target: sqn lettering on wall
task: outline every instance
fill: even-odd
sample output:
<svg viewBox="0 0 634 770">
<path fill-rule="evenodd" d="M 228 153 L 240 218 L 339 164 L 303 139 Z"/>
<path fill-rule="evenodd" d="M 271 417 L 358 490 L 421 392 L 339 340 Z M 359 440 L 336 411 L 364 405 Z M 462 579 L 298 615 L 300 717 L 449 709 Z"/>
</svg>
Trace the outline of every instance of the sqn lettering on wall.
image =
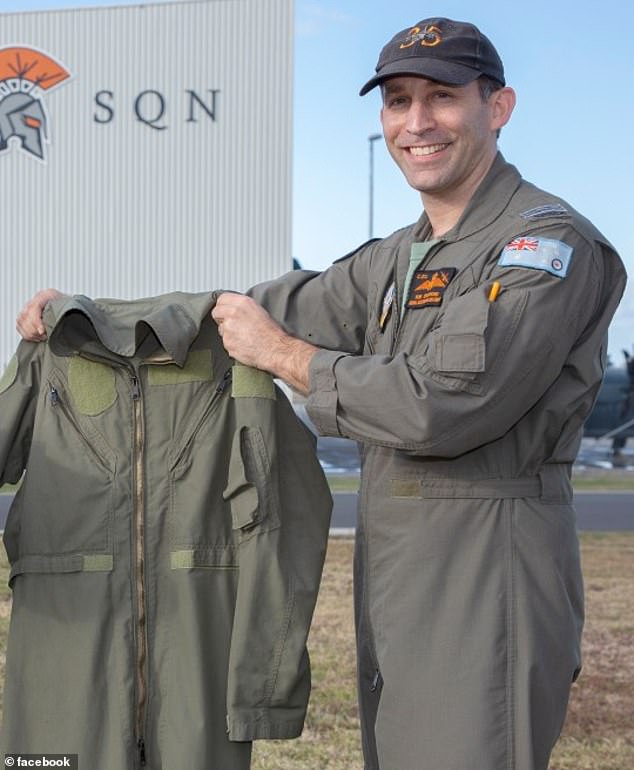
<svg viewBox="0 0 634 770">
<path fill-rule="evenodd" d="M 109 124 L 118 119 L 120 113 L 130 109 L 135 119 L 154 130 L 161 131 L 168 129 L 171 121 L 177 120 L 189 123 L 196 123 L 203 119 L 216 123 L 220 89 L 208 89 L 204 97 L 194 90 L 186 89 L 183 93 L 184 97 L 178 106 L 169 104 L 165 95 L 156 89 L 146 89 L 138 94 L 131 103 L 127 105 L 118 103 L 114 92 L 110 90 L 100 90 L 95 95 L 95 110 L 93 116 L 94 123 Z"/>
</svg>

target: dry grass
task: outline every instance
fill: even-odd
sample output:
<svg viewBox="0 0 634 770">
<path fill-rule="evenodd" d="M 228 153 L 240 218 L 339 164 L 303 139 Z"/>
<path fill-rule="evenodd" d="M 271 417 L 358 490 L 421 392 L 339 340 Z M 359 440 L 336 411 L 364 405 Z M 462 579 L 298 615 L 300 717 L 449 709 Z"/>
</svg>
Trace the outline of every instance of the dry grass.
<svg viewBox="0 0 634 770">
<path fill-rule="evenodd" d="M 634 533 L 588 534 L 581 537 L 587 600 L 587 619 L 584 640 L 584 672 L 574 688 L 564 733 L 553 755 L 550 770 L 632 770 L 634 764 Z M 314 686 L 304 734 L 297 741 L 257 742 L 254 746 L 253 770 L 362 770 L 356 710 L 352 602 L 352 540 L 331 539 L 325 572 L 310 639 Z M 4 653 L 10 597 L 5 578 L 0 585 L 0 664 L 4 672 Z M 5 560 L 0 570 L 0 579 L 7 577 Z"/>
<path fill-rule="evenodd" d="M 587 617 L 584 638 L 584 669 L 578 682 L 574 687 L 564 732 L 551 761 L 551 770 L 633 770 L 634 760 L 634 534 L 588 534 L 582 535 L 582 553 L 586 590 L 586 605 Z"/>
</svg>

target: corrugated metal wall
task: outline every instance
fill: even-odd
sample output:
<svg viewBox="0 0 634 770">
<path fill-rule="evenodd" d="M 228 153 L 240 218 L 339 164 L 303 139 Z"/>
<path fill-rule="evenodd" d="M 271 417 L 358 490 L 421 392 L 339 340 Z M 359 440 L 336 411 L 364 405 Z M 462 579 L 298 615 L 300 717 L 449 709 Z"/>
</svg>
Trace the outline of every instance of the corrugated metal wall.
<svg viewBox="0 0 634 770">
<path fill-rule="evenodd" d="M 0 153 L 2 188 L 0 223 L 0 367 L 8 360 L 17 340 L 13 320 L 22 303 L 38 288 L 54 286 L 73 293 L 130 298 L 174 290 L 197 291 L 218 287 L 242 289 L 291 268 L 292 0 L 211 0 L 126 7 L 0 15 L 0 47 L 23 45 L 44 51 L 70 70 L 72 78 L 43 95 L 51 141 L 44 163 L 18 148 L 14 137 L 7 152 Z M 214 121 L 189 92 L 195 92 L 210 111 L 216 90 Z M 139 120 L 138 113 L 155 126 Z"/>
</svg>

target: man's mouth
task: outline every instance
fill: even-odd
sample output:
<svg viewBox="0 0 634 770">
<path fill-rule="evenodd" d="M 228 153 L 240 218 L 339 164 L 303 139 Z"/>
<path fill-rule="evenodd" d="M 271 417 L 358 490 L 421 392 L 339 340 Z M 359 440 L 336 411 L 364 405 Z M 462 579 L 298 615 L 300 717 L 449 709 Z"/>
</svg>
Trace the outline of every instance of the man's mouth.
<svg viewBox="0 0 634 770">
<path fill-rule="evenodd" d="M 442 150 L 449 146 L 448 142 L 443 144 L 439 144 L 423 146 L 413 146 L 409 147 L 410 153 L 415 156 L 427 156 L 433 154 Z"/>
</svg>

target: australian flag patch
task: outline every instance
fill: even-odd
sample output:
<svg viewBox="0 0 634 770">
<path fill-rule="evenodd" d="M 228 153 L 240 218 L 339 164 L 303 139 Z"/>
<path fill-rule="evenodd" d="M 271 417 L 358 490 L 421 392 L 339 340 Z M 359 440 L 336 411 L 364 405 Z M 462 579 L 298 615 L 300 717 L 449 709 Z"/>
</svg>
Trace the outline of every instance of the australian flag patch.
<svg viewBox="0 0 634 770">
<path fill-rule="evenodd" d="M 507 244 L 503 250 L 498 265 L 508 267 L 522 267 L 546 271 L 560 278 L 566 278 L 574 249 L 561 241 L 552 239 L 523 236 L 515 238 Z"/>
</svg>

